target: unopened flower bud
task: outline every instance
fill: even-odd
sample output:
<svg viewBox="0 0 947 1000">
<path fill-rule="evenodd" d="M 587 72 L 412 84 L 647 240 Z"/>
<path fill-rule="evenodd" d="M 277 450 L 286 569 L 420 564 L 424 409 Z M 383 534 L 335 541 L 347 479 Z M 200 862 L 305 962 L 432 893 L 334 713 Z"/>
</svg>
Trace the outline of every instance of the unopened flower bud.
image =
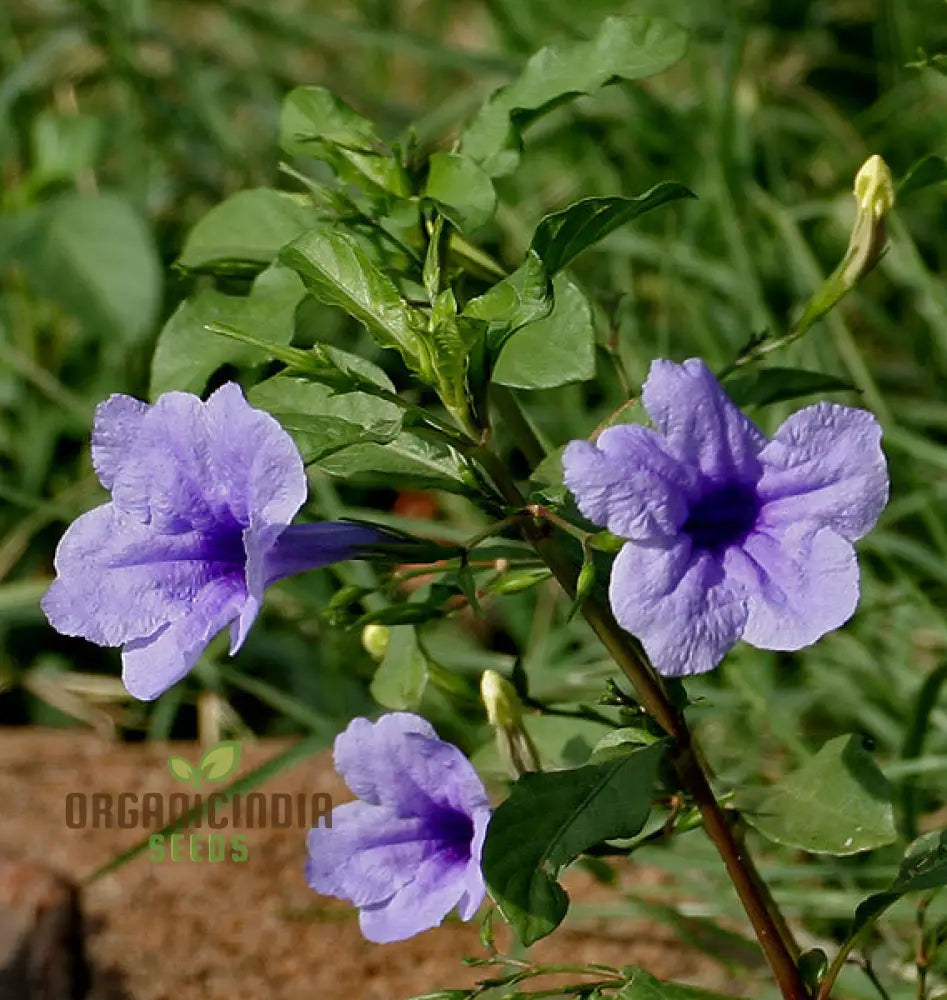
<svg viewBox="0 0 947 1000">
<path fill-rule="evenodd" d="M 876 265 L 880 259 L 886 240 L 886 218 L 894 203 L 894 187 L 891 173 L 884 160 L 879 155 L 873 155 L 863 165 L 857 173 L 854 184 L 854 193 L 858 203 L 858 211 L 846 254 L 837 272 L 845 290 L 850 288 Z"/>
<path fill-rule="evenodd" d="M 540 770 L 538 754 L 530 736 L 523 725 L 522 708 L 518 695 L 513 685 L 493 670 L 485 670 L 481 682 L 481 697 L 487 712 L 488 720 L 495 730 L 499 752 L 515 777 L 527 772 Z"/>
<path fill-rule="evenodd" d="M 862 166 L 855 177 L 854 192 L 858 201 L 859 211 L 870 211 L 875 217 L 880 219 L 890 211 L 894 204 L 895 196 L 892 175 L 885 161 L 879 155 L 872 155 Z"/>
<path fill-rule="evenodd" d="M 391 631 L 389 626 L 376 623 L 370 623 L 364 626 L 361 635 L 361 644 L 371 657 L 379 662 L 383 659 L 388 647 Z"/>
<path fill-rule="evenodd" d="M 872 155 L 860 168 L 854 181 L 854 194 L 858 204 L 856 217 L 844 257 L 832 273 L 822 284 L 807 304 L 802 314 L 786 337 L 771 343 L 768 349 L 788 343 L 800 337 L 819 319 L 838 303 L 881 260 L 886 244 L 886 221 L 895 199 L 893 180 L 888 166 L 880 156 Z"/>
</svg>

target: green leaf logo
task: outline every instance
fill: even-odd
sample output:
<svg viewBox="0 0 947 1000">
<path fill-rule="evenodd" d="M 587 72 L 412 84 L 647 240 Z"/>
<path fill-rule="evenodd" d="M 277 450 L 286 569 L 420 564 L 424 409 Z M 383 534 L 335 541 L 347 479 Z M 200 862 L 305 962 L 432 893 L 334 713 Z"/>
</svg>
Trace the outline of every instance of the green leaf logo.
<svg viewBox="0 0 947 1000">
<path fill-rule="evenodd" d="M 187 759 L 177 756 L 171 756 L 168 761 L 168 765 L 170 773 L 176 780 L 187 783 L 192 783 L 196 779 L 199 784 L 199 773 L 191 764 Z"/>
<path fill-rule="evenodd" d="M 197 766 L 193 765 L 185 758 L 176 755 L 169 758 L 168 765 L 170 773 L 176 780 L 191 784 L 195 789 L 199 789 L 203 781 L 220 782 L 232 775 L 239 765 L 241 747 L 237 741 L 224 741 L 209 749 L 201 758 Z"/>
<path fill-rule="evenodd" d="M 240 759 L 240 744 L 235 741 L 226 741 L 218 744 L 206 752 L 202 757 L 199 764 L 200 775 L 206 780 L 213 782 L 223 781 L 237 770 Z"/>
</svg>

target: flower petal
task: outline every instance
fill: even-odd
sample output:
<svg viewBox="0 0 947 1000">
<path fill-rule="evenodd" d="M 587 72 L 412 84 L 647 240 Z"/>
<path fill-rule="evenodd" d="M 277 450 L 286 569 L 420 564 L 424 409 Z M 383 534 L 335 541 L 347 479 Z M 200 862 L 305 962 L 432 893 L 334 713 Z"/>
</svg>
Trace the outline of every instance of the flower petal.
<svg viewBox="0 0 947 1000">
<path fill-rule="evenodd" d="M 773 528 L 760 528 L 749 535 L 738 549 L 730 550 L 725 561 L 729 576 L 740 579 L 748 595 L 749 616 L 743 634 L 744 641 L 762 649 L 795 650 L 811 644 L 828 632 L 842 626 L 853 615 L 859 596 L 859 574 L 855 553 L 851 543 L 829 528 L 814 531 L 805 523 L 795 522 Z"/>
<path fill-rule="evenodd" d="M 481 781 L 474 768 L 458 748 L 439 739 L 429 723 L 412 713 L 386 713 L 374 724 L 365 719 L 355 719 L 336 740 L 334 755 L 335 765 L 357 797 L 372 803 L 384 805 L 396 811 L 398 815 L 428 816 L 445 811 L 452 811 L 469 815 L 489 804 Z"/>
<path fill-rule="evenodd" d="M 438 854 L 427 858 L 417 867 L 414 878 L 404 886 L 387 902 L 363 908 L 360 913 L 360 928 L 367 939 L 377 943 L 385 943 L 407 939 L 423 931 L 439 925 L 447 914 L 457 905 L 465 891 L 466 866 L 457 864 L 448 857 Z"/>
<path fill-rule="evenodd" d="M 185 676 L 197 661 L 211 638 L 228 624 L 238 613 L 245 597 L 242 583 L 233 579 L 217 579 L 210 582 L 195 598 L 185 616 L 161 628 L 151 636 L 130 641 L 123 647 L 123 683 L 133 697 L 146 701 L 153 700 Z"/>
<path fill-rule="evenodd" d="M 114 394 L 96 407 L 91 442 L 92 464 L 99 479 L 105 489 L 111 489 L 116 475 L 122 464 L 131 453 L 145 413 L 150 409 L 149 405 L 125 394 Z"/>
<path fill-rule="evenodd" d="M 483 847 L 491 815 L 489 807 L 474 813 L 474 834 L 470 849 L 470 857 L 463 879 L 464 894 L 457 904 L 460 918 L 465 921 L 472 918 L 481 904 L 486 893 L 486 887 L 481 865 Z"/>
<path fill-rule="evenodd" d="M 636 425 L 620 425 L 605 430 L 594 445 L 587 441 L 571 441 L 562 455 L 565 484 L 575 496 L 577 504 L 585 517 L 622 537 L 644 540 L 675 533 L 687 516 L 688 497 L 696 487 L 695 472 L 681 465 L 668 451 L 661 438 L 652 430 Z"/>
<path fill-rule="evenodd" d="M 667 441 L 668 450 L 683 463 L 697 466 L 705 476 L 715 481 L 753 481 L 759 474 L 758 454 L 766 444 L 766 439 L 756 426 L 733 404 L 702 359 L 690 359 L 679 365 L 665 360 L 654 360 L 642 391 L 643 402 L 654 425 Z"/>
<path fill-rule="evenodd" d="M 80 516 L 67 530 L 57 547 L 55 562 L 57 576 L 41 603 L 52 626 L 66 635 L 79 635 L 103 645 L 120 645 L 130 640 L 151 636 L 158 628 L 185 616 L 198 594 L 215 578 L 235 570 L 221 560 L 231 557 L 216 540 L 195 532 L 161 536 L 111 504 L 105 504 Z M 242 578 L 242 566 L 235 569 Z"/>
<path fill-rule="evenodd" d="M 274 417 L 249 405 L 238 385 L 229 382 L 211 395 L 206 404 L 208 439 L 214 444 L 211 456 L 211 482 L 231 484 L 228 489 L 228 507 L 241 524 L 287 525 L 305 501 L 307 493 L 305 470 L 298 449 L 293 440 Z"/>
<path fill-rule="evenodd" d="M 747 604 L 739 590 L 731 586 L 719 561 L 706 551 L 694 551 L 689 540 L 684 536 L 663 546 L 629 543 L 622 548 L 613 565 L 609 594 L 611 606 L 620 625 L 639 638 L 658 672 L 666 676 L 689 676 L 713 669 L 740 637 L 747 619 Z"/>
<path fill-rule="evenodd" d="M 348 726 L 335 740 L 333 757 L 335 768 L 345 780 L 348 786 L 357 797 L 375 805 L 381 805 L 392 775 L 399 770 L 400 754 L 406 733 L 416 733 L 436 739 L 434 728 L 424 719 L 411 713 L 393 712 L 384 714 L 374 723 L 363 717 L 354 718 Z"/>
<path fill-rule="evenodd" d="M 273 417 L 248 405 L 238 385 L 229 382 L 203 403 L 191 393 L 171 392 L 164 394 L 141 418 L 133 454 L 127 455 L 116 473 L 112 488 L 115 505 L 164 532 L 178 532 L 190 529 L 209 531 L 223 526 L 245 528 L 253 523 L 287 525 L 306 498 L 304 465 L 292 440 Z"/>
<path fill-rule="evenodd" d="M 867 411 L 828 403 L 820 403 L 801 410 L 787 419 L 760 455 L 764 471 L 756 491 L 764 504 L 763 518 L 770 524 L 809 519 L 832 529 L 850 541 L 858 540 L 871 530 L 886 505 L 888 497 L 888 474 L 884 455 L 881 449 L 881 428 L 874 416 Z"/>
<path fill-rule="evenodd" d="M 356 800 L 333 809 L 331 827 L 316 827 L 309 831 L 307 843 L 308 851 L 306 873 L 308 885 L 319 893 L 347 899 L 358 907 L 386 902 L 404 885 L 413 879 L 418 866 L 436 849 L 422 818 L 400 817 L 387 809 Z"/>
</svg>

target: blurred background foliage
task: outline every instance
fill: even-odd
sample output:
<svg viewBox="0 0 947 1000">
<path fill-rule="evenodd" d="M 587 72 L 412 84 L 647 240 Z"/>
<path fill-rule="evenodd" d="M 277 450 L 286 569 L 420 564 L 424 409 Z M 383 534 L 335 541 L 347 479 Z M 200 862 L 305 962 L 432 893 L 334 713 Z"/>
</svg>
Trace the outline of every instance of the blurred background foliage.
<svg viewBox="0 0 947 1000">
<path fill-rule="evenodd" d="M 118 653 L 54 634 L 36 604 L 52 574 L 52 552 L 67 522 L 105 497 L 92 476 L 87 441 L 95 403 L 115 391 L 146 397 L 156 333 L 201 276 L 174 268 L 188 229 L 223 197 L 252 186 L 298 187 L 281 168 L 276 139 L 281 98 L 296 84 L 323 84 L 376 123 L 387 140 L 413 134 L 421 149 L 449 149 L 462 123 L 544 43 L 589 35 L 610 12 L 654 13 L 673 17 L 693 32 L 688 57 L 670 71 L 640 84 L 619 84 L 561 107 L 529 131 L 519 170 L 499 181 L 500 209 L 476 241 L 501 262 L 518 261 L 540 216 L 587 195 L 639 194 L 661 179 L 679 180 L 699 196 L 615 233 L 571 268 L 596 304 L 601 338 L 596 381 L 519 395 L 549 447 L 588 433 L 625 399 L 619 367 L 639 384 L 652 358 L 700 355 L 720 368 L 757 332 L 782 330 L 843 254 L 854 213 L 852 177 L 870 153 L 882 154 L 898 181 L 921 156 L 947 154 L 946 4 L 941 0 L 432 0 L 273 0 L 7 0 L 0 13 L 0 721 L 91 726 L 132 739 L 303 731 L 331 737 L 352 715 L 373 710 L 368 687 L 376 665 L 340 609 L 324 611 L 340 585 L 372 585 L 372 569 L 348 564 L 285 582 L 270 592 L 263 620 L 235 662 L 218 641 L 191 676 L 150 706 L 131 702 L 117 681 Z M 738 648 L 720 671 L 689 686 L 703 741 L 723 783 L 774 779 L 839 731 L 865 734 L 899 793 L 905 831 L 945 824 L 943 793 L 947 771 L 947 706 L 935 703 L 947 648 L 947 399 L 946 187 L 938 183 L 903 198 L 889 220 L 889 253 L 853 296 L 777 360 L 838 375 L 860 388 L 831 398 L 872 408 L 884 424 L 894 495 L 877 531 L 862 544 L 863 600 L 850 626 L 797 655 Z M 595 700 L 613 669 L 583 623 L 567 621 L 568 603 L 547 583 L 424 628 L 426 656 L 469 678 L 467 701 L 431 689 L 424 707 L 470 750 L 488 739 L 473 694 L 480 670 L 523 666 L 535 698 L 550 704 Z M 386 511 L 392 523 L 460 540 L 483 527 L 482 516 L 461 497 L 397 492 L 378 482 L 344 483 L 313 473 L 311 509 L 318 517 Z M 810 915 L 814 935 L 829 933 L 888 867 L 840 860 L 822 863 L 810 886 L 776 856 L 766 870 L 791 915 Z M 707 918 L 735 914 L 699 839 L 685 836 L 686 850 L 646 849 L 648 859 L 690 879 L 682 904 L 668 916 L 642 891 L 615 904 L 683 922 L 697 938 Z M 298 343 L 315 337 L 391 365 L 340 312 L 309 302 L 297 317 Z M 535 730 L 547 760 L 578 762 L 598 734 L 543 717 Z M 777 403 L 752 414 L 769 431 L 793 408 Z"/>
</svg>

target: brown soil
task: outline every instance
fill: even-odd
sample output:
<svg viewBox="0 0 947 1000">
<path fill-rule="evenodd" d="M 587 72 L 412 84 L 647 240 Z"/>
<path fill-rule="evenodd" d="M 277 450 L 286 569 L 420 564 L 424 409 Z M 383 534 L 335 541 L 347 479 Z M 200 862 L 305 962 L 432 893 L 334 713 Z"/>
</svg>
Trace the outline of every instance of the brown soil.
<svg viewBox="0 0 947 1000">
<path fill-rule="evenodd" d="M 471 985 L 485 973 L 461 965 L 462 955 L 484 956 L 475 925 L 451 923 L 401 944 L 373 945 L 360 936 L 354 911 L 346 904 L 316 896 L 306 885 L 302 873 L 305 833 L 298 829 L 244 829 L 249 856 L 245 862 L 154 861 L 146 854 L 91 883 L 84 892 L 89 957 L 94 969 L 94 1000 L 299 1000 L 342 995 L 360 1000 L 396 1000 L 441 988 Z M 170 776 L 166 760 L 174 753 L 196 762 L 201 753 L 196 744 L 120 745 L 84 732 L 0 729 L 0 855 L 38 860 L 79 881 L 148 834 L 140 829 L 68 829 L 65 798 L 69 793 L 176 792 L 188 789 Z M 660 978 L 674 978 L 713 989 L 734 991 L 735 985 L 719 965 L 700 953 L 682 946 L 666 928 L 629 919 L 595 924 L 568 923 L 530 953 L 537 960 L 641 965 Z M 327 792 L 337 804 L 351 797 L 324 752 L 284 771 L 265 785 L 265 792 Z M 244 746 L 239 774 L 266 760 L 288 744 L 262 741 Z M 568 880 L 572 898 L 592 899 L 600 890 L 578 872 Z"/>
</svg>

